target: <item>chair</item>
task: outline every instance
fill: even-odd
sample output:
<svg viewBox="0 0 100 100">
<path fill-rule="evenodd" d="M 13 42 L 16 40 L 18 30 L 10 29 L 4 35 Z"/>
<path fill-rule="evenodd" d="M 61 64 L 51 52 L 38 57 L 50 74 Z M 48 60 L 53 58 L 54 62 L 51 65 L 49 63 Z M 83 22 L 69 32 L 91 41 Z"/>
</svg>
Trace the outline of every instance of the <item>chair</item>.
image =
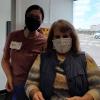
<svg viewBox="0 0 100 100">
<path fill-rule="evenodd" d="M 8 92 L 7 91 L 5 88 L 4 90 L 0 90 L 0 100 L 11 100 L 12 94 Z"/>
</svg>

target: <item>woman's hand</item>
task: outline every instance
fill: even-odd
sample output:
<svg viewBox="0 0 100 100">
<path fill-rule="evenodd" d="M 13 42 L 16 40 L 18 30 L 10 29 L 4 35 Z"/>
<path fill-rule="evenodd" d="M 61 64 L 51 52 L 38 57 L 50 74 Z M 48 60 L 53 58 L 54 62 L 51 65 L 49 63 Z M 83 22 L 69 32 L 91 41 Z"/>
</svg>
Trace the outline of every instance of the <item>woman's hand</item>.
<svg viewBox="0 0 100 100">
<path fill-rule="evenodd" d="M 43 96 L 41 91 L 36 91 L 38 92 L 35 92 L 32 98 L 32 100 L 45 100 Z"/>
<path fill-rule="evenodd" d="M 76 96 L 65 99 L 67 100 L 94 100 L 92 96 L 89 94 L 85 94 L 84 96 L 80 97 L 81 96 Z"/>
<path fill-rule="evenodd" d="M 82 97 L 76 96 L 68 98 L 65 100 L 85 100 L 85 99 L 82 99 Z M 86 99 L 86 100 L 87 100 L 89 99 Z"/>
</svg>

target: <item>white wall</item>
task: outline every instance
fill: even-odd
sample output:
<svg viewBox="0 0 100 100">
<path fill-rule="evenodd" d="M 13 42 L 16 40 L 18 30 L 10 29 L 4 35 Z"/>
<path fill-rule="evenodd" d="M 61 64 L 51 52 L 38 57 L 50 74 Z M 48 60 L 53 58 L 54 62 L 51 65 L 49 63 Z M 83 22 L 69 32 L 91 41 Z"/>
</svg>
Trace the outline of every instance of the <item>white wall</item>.
<svg viewBox="0 0 100 100">
<path fill-rule="evenodd" d="M 58 19 L 62 19 L 62 18 L 67 20 L 71 22 L 73 22 L 73 0 L 51 0 L 51 1 L 50 5 L 51 3 L 50 8 L 50 23 L 51 23 Z"/>
<path fill-rule="evenodd" d="M 24 24 L 24 18 L 25 12 L 28 7 L 33 4 L 37 4 L 41 6 L 42 7 L 43 7 L 45 15 L 45 17 L 44 21 L 43 26 L 50 26 L 54 21 L 58 19 L 62 19 L 62 18 L 67 20 L 71 22 L 73 21 L 73 0 L 16 0 L 16 29 L 20 29 L 23 28 Z"/>
<path fill-rule="evenodd" d="M 4 45 L 6 37 L 6 21 L 12 20 L 11 19 L 11 0 L 0 0 L 0 90 L 5 88 L 5 86 L 6 78 L 4 73 L 1 67 L 1 61 L 3 50 Z"/>
</svg>

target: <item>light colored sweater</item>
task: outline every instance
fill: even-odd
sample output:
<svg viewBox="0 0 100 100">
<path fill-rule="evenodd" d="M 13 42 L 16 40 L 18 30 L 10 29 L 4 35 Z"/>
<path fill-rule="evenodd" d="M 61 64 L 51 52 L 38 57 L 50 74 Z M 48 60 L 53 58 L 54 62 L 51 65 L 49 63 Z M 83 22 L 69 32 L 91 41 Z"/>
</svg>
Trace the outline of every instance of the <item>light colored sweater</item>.
<svg viewBox="0 0 100 100">
<path fill-rule="evenodd" d="M 98 68 L 95 62 L 90 56 L 86 54 L 87 67 L 86 68 L 88 76 L 89 85 L 89 89 L 87 93 L 92 95 L 94 99 L 95 100 L 100 100 L 100 68 Z M 28 78 L 26 82 L 25 88 L 27 96 L 29 97 L 30 91 L 33 90 L 35 91 L 40 89 L 37 87 L 39 86 L 39 82 L 40 72 L 39 74 L 40 66 L 40 55 L 38 55 L 33 65 L 32 66 L 32 67 L 29 73 Z M 63 70 L 58 66 L 56 68 L 56 77 L 54 83 L 54 89 L 61 89 L 68 90 L 68 87 L 66 79 L 64 74 L 62 74 Z M 64 58 L 63 58 L 59 56 L 58 55 L 58 59 L 63 62 L 64 60 Z"/>
</svg>

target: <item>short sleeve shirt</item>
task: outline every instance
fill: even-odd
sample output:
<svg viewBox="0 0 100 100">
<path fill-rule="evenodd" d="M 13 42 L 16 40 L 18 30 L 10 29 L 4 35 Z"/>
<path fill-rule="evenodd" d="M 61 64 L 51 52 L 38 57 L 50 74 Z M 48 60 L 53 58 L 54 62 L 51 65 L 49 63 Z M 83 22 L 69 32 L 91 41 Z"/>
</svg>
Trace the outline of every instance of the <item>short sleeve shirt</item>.
<svg viewBox="0 0 100 100">
<path fill-rule="evenodd" d="M 13 77 L 14 81 L 14 85 L 25 83 L 28 73 L 38 53 L 40 53 L 41 50 L 46 43 L 46 39 L 44 37 L 41 33 L 37 33 L 39 34 L 35 36 L 31 39 L 26 38 L 24 35 L 24 30 L 20 30 L 15 32 L 10 33 L 6 41 L 6 43 L 4 49 L 4 53 L 10 56 L 10 61 Z"/>
</svg>

